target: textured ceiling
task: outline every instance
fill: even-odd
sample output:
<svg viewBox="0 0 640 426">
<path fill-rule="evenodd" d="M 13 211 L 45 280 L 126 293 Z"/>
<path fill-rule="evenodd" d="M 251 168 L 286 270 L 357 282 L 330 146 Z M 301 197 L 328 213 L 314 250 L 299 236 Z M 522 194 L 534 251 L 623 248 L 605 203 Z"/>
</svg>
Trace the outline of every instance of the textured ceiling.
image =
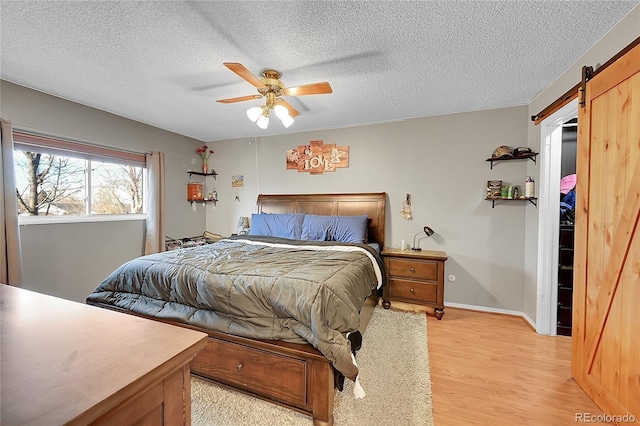
<svg viewBox="0 0 640 426">
<path fill-rule="evenodd" d="M 279 134 L 384 122 L 427 116 L 528 104 L 541 91 L 549 85 L 639 2 L 635 1 L 336 1 L 212 1 L 208 2 L 130 1 L 0 1 L 0 78 L 181 134 L 206 141 Z M 257 100 L 225 105 L 214 100 L 256 94 L 256 89 L 223 66 L 223 62 L 240 62 L 258 77 L 265 67 L 279 70 L 287 87 L 328 80 L 334 94 L 285 98 L 302 113 L 288 130 L 275 118 L 264 131 L 246 118 L 245 109 L 262 103 Z"/>
</svg>

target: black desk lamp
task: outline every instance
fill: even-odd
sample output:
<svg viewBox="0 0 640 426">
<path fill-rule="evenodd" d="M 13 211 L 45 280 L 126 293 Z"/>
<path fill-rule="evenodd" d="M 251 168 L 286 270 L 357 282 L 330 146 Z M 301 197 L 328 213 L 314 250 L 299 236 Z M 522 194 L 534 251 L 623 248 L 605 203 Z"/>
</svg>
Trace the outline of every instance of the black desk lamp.
<svg viewBox="0 0 640 426">
<path fill-rule="evenodd" d="M 414 241 L 413 245 L 412 250 L 417 251 L 423 250 L 421 248 L 416 246 L 416 240 L 417 236 L 421 234 L 423 232 L 429 237 L 433 235 L 435 233 L 434 232 L 430 227 L 426 226 L 424 226 L 423 231 L 418 232 L 414 237 Z"/>
</svg>

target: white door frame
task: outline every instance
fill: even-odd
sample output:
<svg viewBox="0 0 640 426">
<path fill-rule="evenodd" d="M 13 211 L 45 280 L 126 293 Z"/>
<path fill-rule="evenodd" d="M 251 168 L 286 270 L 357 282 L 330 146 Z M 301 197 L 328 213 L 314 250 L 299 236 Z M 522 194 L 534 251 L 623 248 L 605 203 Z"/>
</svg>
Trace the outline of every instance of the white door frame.
<svg viewBox="0 0 640 426">
<path fill-rule="evenodd" d="M 537 297 L 536 330 L 539 334 L 552 335 L 557 335 L 557 318 L 559 235 L 561 161 L 562 145 L 562 125 L 567 121 L 578 116 L 578 100 L 575 99 L 541 122 L 541 142 L 540 146 L 541 164 L 539 183 L 539 204 L 537 282 Z"/>
</svg>

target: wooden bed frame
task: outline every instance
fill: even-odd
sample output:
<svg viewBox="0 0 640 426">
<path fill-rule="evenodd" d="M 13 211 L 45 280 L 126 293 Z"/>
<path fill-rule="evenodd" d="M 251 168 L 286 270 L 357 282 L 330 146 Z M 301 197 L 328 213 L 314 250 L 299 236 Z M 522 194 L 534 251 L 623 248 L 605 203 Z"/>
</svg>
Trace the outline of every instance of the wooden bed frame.
<svg viewBox="0 0 640 426">
<path fill-rule="evenodd" d="M 278 341 L 249 339 L 169 321 L 163 321 L 207 333 L 209 337 L 207 346 L 195 358 L 190 365 L 192 373 L 232 388 L 312 416 L 314 425 L 333 425 L 333 405 L 335 393 L 335 372 L 330 361 L 309 344 L 295 344 Z M 354 193 L 350 194 L 306 194 L 284 195 L 259 195 L 257 201 L 258 213 L 302 213 L 324 215 L 369 215 L 368 241 L 378 243 L 381 251 L 384 246 L 386 193 Z M 367 302 L 361 312 L 361 332 L 363 335 L 379 296 L 375 293 Z M 128 313 L 132 312 L 99 303 L 99 306 Z"/>
</svg>

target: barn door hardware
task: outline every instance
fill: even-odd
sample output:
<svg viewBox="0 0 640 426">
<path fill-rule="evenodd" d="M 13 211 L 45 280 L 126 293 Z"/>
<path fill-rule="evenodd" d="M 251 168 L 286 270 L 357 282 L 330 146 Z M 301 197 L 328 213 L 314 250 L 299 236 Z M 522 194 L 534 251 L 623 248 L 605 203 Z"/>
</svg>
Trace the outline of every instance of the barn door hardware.
<svg viewBox="0 0 640 426">
<path fill-rule="evenodd" d="M 586 104 L 586 84 L 589 79 L 593 76 L 594 71 L 593 67 L 589 66 L 583 66 L 582 71 L 582 78 L 581 85 L 579 89 L 580 95 L 579 93 L 580 98 L 579 105 L 584 108 Z"/>
</svg>

